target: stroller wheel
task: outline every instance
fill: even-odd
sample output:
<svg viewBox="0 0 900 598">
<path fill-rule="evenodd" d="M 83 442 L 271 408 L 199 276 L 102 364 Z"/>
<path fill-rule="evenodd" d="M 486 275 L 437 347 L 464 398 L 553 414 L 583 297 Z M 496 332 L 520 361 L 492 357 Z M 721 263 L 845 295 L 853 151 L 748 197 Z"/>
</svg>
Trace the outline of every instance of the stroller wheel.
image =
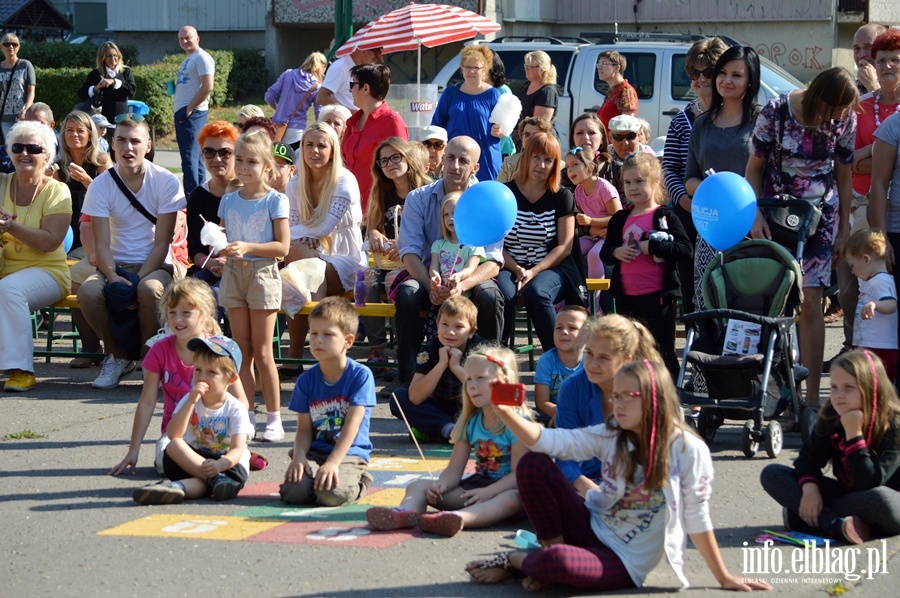
<svg viewBox="0 0 900 598">
<path fill-rule="evenodd" d="M 746 457 L 751 458 L 755 456 L 759 448 L 759 442 L 753 439 L 754 420 L 747 420 L 742 428 L 741 439 L 741 448 Z"/>
<path fill-rule="evenodd" d="M 768 421 L 762 431 L 763 435 L 763 444 L 765 452 L 769 458 L 776 458 L 782 449 L 783 443 L 783 431 L 778 421 Z"/>
<path fill-rule="evenodd" d="M 714 408 L 706 407 L 701 409 L 697 418 L 697 430 L 700 436 L 705 440 L 707 444 L 711 444 L 715 437 L 718 429 L 722 423 L 722 418 Z"/>
<path fill-rule="evenodd" d="M 800 412 L 799 423 L 801 438 L 802 442 L 806 443 L 811 436 L 812 430 L 818 417 L 817 409 L 809 406 L 804 406 Z"/>
</svg>

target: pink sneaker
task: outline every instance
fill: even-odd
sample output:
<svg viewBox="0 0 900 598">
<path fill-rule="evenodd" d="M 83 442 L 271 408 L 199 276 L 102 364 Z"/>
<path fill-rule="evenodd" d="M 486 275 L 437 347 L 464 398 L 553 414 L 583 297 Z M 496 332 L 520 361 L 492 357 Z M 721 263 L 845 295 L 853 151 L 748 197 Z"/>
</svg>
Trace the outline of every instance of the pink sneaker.
<svg viewBox="0 0 900 598">
<path fill-rule="evenodd" d="M 375 529 L 381 531 L 387 531 L 399 529 L 411 528 L 416 526 L 420 517 L 418 513 L 406 509 L 382 507 L 371 507 L 366 512 L 366 521 Z"/>
<path fill-rule="evenodd" d="M 452 537 L 458 533 L 463 529 L 463 519 L 457 512 L 451 511 L 443 511 L 441 512 L 424 514 L 418 517 L 418 522 L 419 528 L 425 532 L 448 537 Z"/>
</svg>

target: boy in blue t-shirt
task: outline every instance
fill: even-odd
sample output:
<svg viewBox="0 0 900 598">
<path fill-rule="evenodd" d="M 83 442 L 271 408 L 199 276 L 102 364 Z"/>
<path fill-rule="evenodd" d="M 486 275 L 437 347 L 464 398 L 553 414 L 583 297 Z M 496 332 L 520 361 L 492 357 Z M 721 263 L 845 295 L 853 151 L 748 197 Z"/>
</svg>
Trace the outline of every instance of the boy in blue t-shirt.
<svg viewBox="0 0 900 598">
<path fill-rule="evenodd" d="M 358 325 L 358 316 L 349 301 L 340 297 L 326 297 L 314 308 L 309 317 L 309 335 L 310 351 L 319 363 L 300 376 L 293 391 L 289 408 L 298 413 L 297 431 L 289 465 L 279 492 L 283 501 L 293 504 L 317 504 L 325 506 L 338 506 L 355 502 L 364 496 L 373 479 L 367 470 L 372 446 L 369 437 L 371 411 L 376 402 L 374 379 L 370 369 L 347 357 L 347 350 L 353 345 Z"/>
<path fill-rule="evenodd" d="M 556 316 L 554 334 L 554 348 L 540 355 L 535 374 L 535 420 L 555 428 L 556 405 L 559 389 L 564 380 L 582 368 L 583 345 L 578 338 L 588 316 L 586 309 L 573 305 L 564 307 Z"/>
</svg>

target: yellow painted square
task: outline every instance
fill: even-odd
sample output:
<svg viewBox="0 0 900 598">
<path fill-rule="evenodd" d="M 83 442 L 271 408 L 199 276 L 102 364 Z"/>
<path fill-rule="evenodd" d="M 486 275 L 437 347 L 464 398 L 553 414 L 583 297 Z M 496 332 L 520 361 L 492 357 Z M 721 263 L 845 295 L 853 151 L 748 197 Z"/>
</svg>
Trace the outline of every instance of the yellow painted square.
<svg viewBox="0 0 900 598">
<path fill-rule="evenodd" d="M 438 459 L 426 458 L 424 463 L 420 458 L 393 456 L 387 457 L 373 457 L 369 464 L 369 469 L 379 471 L 396 471 L 419 472 L 430 470 L 436 473 L 442 470 L 448 465 L 449 459 Z"/>
<path fill-rule="evenodd" d="M 375 506 L 387 506 L 392 507 L 400 504 L 404 496 L 405 490 L 402 488 L 387 488 L 374 493 L 369 494 L 359 501 L 359 504 L 363 504 Z"/>
<path fill-rule="evenodd" d="M 285 522 L 241 517 L 192 515 L 186 514 L 169 515 L 165 514 L 152 515 L 99 532 L 98 535 L 193 538 L 211 540 L 240 541 L 283 524 Z"/>
</svg>

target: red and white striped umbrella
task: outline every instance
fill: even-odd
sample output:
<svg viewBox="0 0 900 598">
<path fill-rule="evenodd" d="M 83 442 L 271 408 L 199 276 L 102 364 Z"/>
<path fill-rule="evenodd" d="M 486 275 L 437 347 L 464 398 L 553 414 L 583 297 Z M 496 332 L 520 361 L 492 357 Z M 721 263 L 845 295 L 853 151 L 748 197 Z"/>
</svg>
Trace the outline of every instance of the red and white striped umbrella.
<svg viewBox="0 0 900 598">
<path fill-rule="evenodd" d="M 502 28 L 499 24 L 473 12 L 452 5 L 424 4 L 409 3 L 409 5 L 391 12 L 369 23 L 350 38 L 336 53 L 337 57 L 345 56 L 356 50 L 366 50 L 381 48 L 384 54 L 401 51 L 420 50 L 421 46 L 432 47 L 473 38 L 478 34 L 496 33 Z"/>
</svg>

